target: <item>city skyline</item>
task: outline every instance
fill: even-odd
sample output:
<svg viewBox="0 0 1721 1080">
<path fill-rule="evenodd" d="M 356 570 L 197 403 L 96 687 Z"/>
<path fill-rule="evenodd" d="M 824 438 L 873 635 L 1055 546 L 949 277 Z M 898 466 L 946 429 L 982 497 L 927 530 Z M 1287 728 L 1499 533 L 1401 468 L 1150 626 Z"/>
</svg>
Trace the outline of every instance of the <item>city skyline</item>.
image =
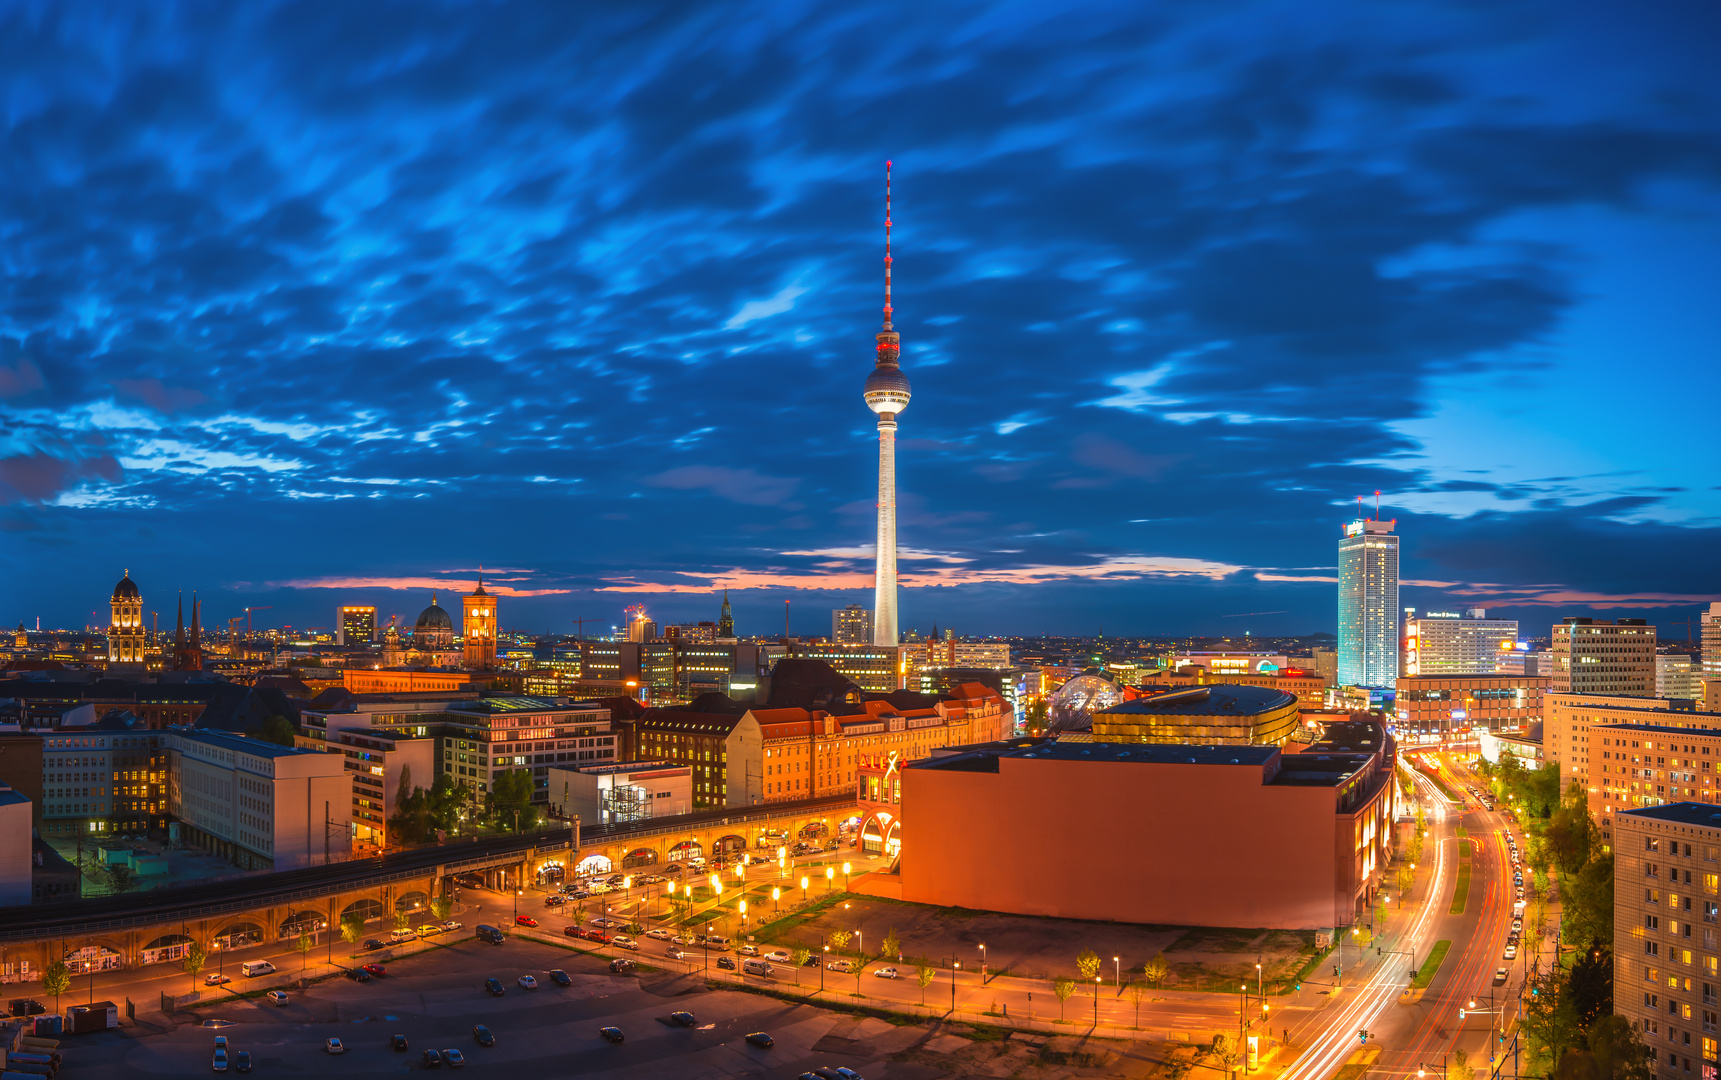
<svg viewBox="0 0 1721 1080">
<path fill-rule="evenodd" d="M 522 4 L 503 17 L 405 15 L 398 40 L 355 34 L 340 19 L 138 16 L 111 62 L 70 44 L 119 31 L 77 11 L 7 22 L 9 289 L 0 307 L 0 552 L 15 584 L 0 619 L 74 627 L 95 621 L 125 567 L 149 598 L 198 590 L 212 625 L 265 604 L 275 624 L 320 625 L 340 603 L 411 616 L 434 589 L 463 591 L 485 559 L 509 629 L 556 633 L 644 602 L 663 623 L 710 619 L 729 588 L 742 634 L 791 628 L 817 634 L 834 607 L 874 604 L 874 430 L 852 405 L 876 300 L 877 162 L 894 159 L 904 222 L 894 237 L 913 311 L 897 322 L 923 405 L 898 447 L 902 628 L 953 625 L 978 633 L 1334 633 L 1332 535 L 1357 495 L 1379 489 L 1404 538 L 1402 604 L 1422 609 L 1485 606 L 1537 635 L 1567 614 L 1646 617 L 1669 633 L 1713 599 L 1718 503 L 1699 422 L 1669 422 L 1667 406 L 1721 390 L 1701 284 L 1714 279 L 1721 157 L 1696 13 L 1463 12 L 1439 26 L 1389 13 L 1321 21 L 1282 4 L 1149 19 L 1102 5 L 1069 22 L 941 11 L 886 33 L 881 10 L 737 27 L 693 18 L 634 37 L 614 24 Z M 969 41 L 952 70 L 918 61 Z M 1596 81 L 1576 94 L 1564 74 L 1579 67 Z"/>
</svg>

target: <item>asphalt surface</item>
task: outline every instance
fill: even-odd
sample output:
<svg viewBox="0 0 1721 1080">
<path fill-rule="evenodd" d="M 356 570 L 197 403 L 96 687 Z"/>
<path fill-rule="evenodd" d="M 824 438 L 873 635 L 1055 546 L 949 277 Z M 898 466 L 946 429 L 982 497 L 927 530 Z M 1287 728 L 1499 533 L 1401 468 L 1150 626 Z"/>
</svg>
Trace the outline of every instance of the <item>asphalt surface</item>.
<svg viewBox="0 0 1721 1080">
<path fill-rule="evenodd" d="M 124 1075 L 189 1075 L 210 1071 L 215 1035 L 228 1037 L 230 1057 L 240 1049 L 251 1052 L 256 1077 L 286 1072 L 357 1076 L 420 1070 L 422 1049 L 461 1049 L 469 1072 L 547 1076 L 625 1073 L 631 1075 L 722 1076 L 761 1071 L 790 1075 L 818 1065 L 862 1065 L 866 1056 L 812 1052 L 834 1023 L 830 1012 L 752 994 L 704 990 L 696 979 L 659 976 L 646 986 L 633 976 L 610 975 L 605 959 L 516 939 L 498 947 L 471 940 L 389 964 L 389 975 L 361 984 L 337 977 L 291 993 L 286 1007 L 259 999 L 237 999 L 197 1011 L 198 1018 L 232 1021 L 219 1029 L 188 1023 L 159 1034 L 133 1029 L 65 1040 L 65 1080 Z M 767 1051 L 745 1044 L 744 1035 L 755 1030 L 769 1030 L 778 1045 Z M 477 1044 L 470 1029 L 480 1023 L 490 1027 L 498 1043 L 488 1049 Z M 698 1021 L 692 1029 L 669 1024 L 666 1018 L 675 1010 L 690 1010 Z M 615 1046 L 599 1037 L 600 1027 L 622 1027 L 627 1041 Z M 574 985 L 560 988 L 546 974 L 554 967 L 569 971 Z M 482 986 L 489 977 L 504 981 L 506 996 L 490 997 Z M 522 973 L 536 976 L 541 988 L 523 991 L 514 982 Z M 327 1053 L 323 1045 L 333 1035 L 348 1047 L 339 1057 Z M 389 1043 L 395 1033 L 408 1036 L 409 1052 L 394 1052 Z"/>
</svg>

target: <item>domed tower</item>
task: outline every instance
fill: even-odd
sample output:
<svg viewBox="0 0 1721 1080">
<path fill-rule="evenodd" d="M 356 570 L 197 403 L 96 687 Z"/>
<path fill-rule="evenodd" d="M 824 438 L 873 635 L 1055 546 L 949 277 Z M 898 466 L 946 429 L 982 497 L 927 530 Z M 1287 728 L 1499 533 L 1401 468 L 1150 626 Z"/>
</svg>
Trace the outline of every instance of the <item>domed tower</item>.
<svg viewBox="0 0 1721 1080">
<path fill-rule="evenodd" d="M 422 611 L 416 621 L 412 636 L 413 648 L 423 651 L 445 651 L 452 648 L 453 638 L 453 624 L 449 613 L 438 605 L 434 591 L 431 605 Z"/>
<path fill-rule="evenodd" d="M 143 605 L 139 589 L 129 577 L 128 568 L 113 591 L 111 599 L 111 620 L 108 635 L 108 663 L 142 664 L 144 660 L 144 630 L 141 617 Z"/>
<path fill-rule="evenodd" d="M 876 367 L 866 380 L 863 394 L 866 405 L 878 416 L 879 464 L 874 619 L 874 645 L 898 646 L 895 450 L 896 416 L 908 406 L 911 395 L 910 383 L 900 369 L 899 338 L 893 327 L 891 230 L 891 163 L 887 160 L 885 286 L 882 331 L 876 335 Z"/>
</svg>

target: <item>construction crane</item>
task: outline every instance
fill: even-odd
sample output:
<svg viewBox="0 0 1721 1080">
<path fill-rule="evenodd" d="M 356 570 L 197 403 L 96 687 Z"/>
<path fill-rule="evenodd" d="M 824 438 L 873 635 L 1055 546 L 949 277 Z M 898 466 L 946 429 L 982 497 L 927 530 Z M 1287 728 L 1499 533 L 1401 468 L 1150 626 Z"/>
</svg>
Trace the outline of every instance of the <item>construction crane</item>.
<svg viewBox="0 0 1721 1080">
<path fill-rule="evenodd" d="M 229 643 L 233 642 L 237 640 L 237 636 L 236 627 L 238 623 L 245 621 L 244 616 L 229 618 L 227 621 L 229 625 Z"/>
<path fill-rule="evenodd" d="M 577 618 L 570 621 L 576 622 L 577 628 L 577 640 L 584 640 L 583 626 L 587 622 L 601 622 L 601 619 L 587 618 Z"/>
<path fill-rule="evenodd" d="M 246 614 L 247 636 L 248 640 L 252 635 L 253 631 L 251 617 L 251 613 L 255 611 L 266 610 L 272 610 L 272 605 L 265 606 L 249 607 L 244 608 Z"/>
</svg>

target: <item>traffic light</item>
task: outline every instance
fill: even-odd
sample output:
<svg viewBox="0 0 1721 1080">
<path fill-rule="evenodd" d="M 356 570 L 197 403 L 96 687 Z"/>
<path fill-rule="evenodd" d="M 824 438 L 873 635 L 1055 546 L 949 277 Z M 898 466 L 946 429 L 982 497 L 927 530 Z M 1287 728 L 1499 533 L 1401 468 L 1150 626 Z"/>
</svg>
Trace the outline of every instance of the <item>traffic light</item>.
<svg viewBox="0 0 1721 1080">
<path fill-rule="evenodd" d="M 1466 1010 L 1461 1007 L 1458 1013 L 1459 1019 L 1462 1020 L 1466 1017 Z"/>
<path fill-rule="evenodd" d="M 1366 1044 L 1370 1033 L 1365 1029 L 1359 1029 L 1357 1033 L 1359 1041 L 1359 1043 Z"/>
<path fill-rule="evenodd" d="M 1333 974 L 1335 978 L 1339 976 L 1340 972 L 1339 967 L 1336 963 L 1333 968 Z"/>
<path fill-rule="evenodd" d="M 1300 992 L 1301 988 L 1301 983 L 1299 979 L 1295 985 L 1296 991 Z"/>
</svg>

